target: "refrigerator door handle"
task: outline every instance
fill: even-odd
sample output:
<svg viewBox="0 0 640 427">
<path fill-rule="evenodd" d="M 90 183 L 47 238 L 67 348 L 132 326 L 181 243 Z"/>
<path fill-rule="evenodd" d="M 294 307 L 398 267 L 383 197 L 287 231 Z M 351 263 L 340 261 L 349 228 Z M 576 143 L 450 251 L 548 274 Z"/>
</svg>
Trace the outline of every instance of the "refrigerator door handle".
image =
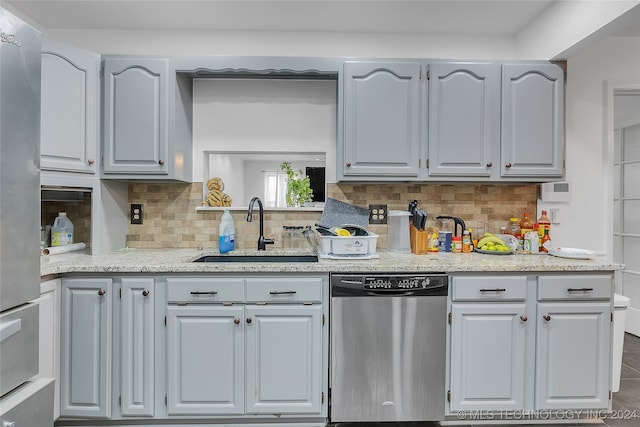
<svg viewBox="0 0 640 427">
<path fill-rule="evenodd" d="M 21 329 L 21 319 L 16 319 L 14 320 L 0 323 L 0 343 L 19 332 Z"/>
</svg>

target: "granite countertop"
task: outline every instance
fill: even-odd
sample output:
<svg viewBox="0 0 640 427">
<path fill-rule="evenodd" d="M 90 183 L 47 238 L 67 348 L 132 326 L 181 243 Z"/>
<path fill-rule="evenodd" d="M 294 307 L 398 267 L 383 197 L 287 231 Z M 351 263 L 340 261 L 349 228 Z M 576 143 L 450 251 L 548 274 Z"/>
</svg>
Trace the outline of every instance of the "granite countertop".
<svg viewBox="0 0 640 427">
<path fill-rule="evenodd" d="M 308 273 L 321 272 L 445 272 L 541 272 L 610 271 L 623 269 L 623 265 L 611 262 L 604 257 L 597 257 L 590 260 L 568 259 L 545 255 L 527 255 L 523 254 L 503 255 L 494 255 L 474 253 L 464 254 L 443 253 L 422 255 L 406 254 L 383 251 L 378 252 L 379 258 L 367 260 L 343 260 L 321 259 L 317 262 L 290 263 L 280 262 L 256 262 L 208 263 L 191 261 L 204 255 L 219 255 L 218 251 L 210 250 L 182 249 L 133 249 L 104 255 L 93 255 L 77 252 L 41 257 L 41 276 L 70 273 L 165 273 L 286 272 Z M 245 255 L 256 255 L 258 251 L 235 251 L 228 256 Z M 272 250 L 267 254 L 292 254 L 288 252 Z"/>
</svg>

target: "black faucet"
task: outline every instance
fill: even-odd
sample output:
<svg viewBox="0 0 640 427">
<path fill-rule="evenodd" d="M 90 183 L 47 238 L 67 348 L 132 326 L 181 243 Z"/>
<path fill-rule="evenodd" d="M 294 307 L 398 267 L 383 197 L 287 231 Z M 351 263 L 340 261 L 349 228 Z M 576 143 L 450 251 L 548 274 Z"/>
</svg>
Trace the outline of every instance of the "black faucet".
<svg viewBox="0 0 640 427">
<path fill-rule="evenodd" d="M 253 221 L 252 220 L 253 207 L 256 201 L 259 207 L 259 222 L 260 234 L 258 240 L 258 250 L 266 250 L 266 244 L 274 244 L 274 239 L 266 239 L 264 236 L 264 211 L 262 201 L 257 197 L 253 197 L 249 203 L 248 209 L 247 220 L 249 222 Z"/>
</svg>

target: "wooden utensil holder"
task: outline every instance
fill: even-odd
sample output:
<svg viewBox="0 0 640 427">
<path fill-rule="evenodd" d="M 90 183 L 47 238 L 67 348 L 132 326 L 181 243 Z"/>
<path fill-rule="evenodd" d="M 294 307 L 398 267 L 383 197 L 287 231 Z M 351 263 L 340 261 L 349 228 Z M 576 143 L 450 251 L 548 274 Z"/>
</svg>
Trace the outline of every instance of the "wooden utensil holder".
<svg viewBox="0 0 640 427">
<path fill-rule="evenodd" d="M 428 248 L 429 234 L 427 231 L 418 229 L 412 224 L 410 224 L 410 245 L 412 253 L 420 255 L 428 253 Z"/>
</svg>

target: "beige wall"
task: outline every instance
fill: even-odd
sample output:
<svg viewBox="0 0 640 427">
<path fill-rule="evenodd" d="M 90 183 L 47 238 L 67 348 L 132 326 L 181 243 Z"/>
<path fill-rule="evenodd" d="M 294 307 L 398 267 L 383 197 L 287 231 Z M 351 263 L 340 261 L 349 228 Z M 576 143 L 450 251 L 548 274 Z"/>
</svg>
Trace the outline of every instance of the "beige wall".
<svg viewBox="0 0 640 427">
<path fill-rule="evenodd" d="M 486 223 L 490 231 L 499 231 L 500 226 L 506 225 L 510 216 L 515 215 L 521 218 L 523 211 L 528 211 L 534 218 L 536 214 L 537 186 L 533 184 L 400 184 L 329 184 L 327 193 L 330 197 L 365 207 L 370 203 L 388 204 L 388 210 L 397 209 L 406 210 L 409 201 L 416 199 L 429 215 L 430 223 L 434 223 L 437 215 L 445 214 L 463 218 L 469 227 L 476 227 Z M 187 184 L 129 184 L 129 203 L 142 203 L 144 207 L 144 223 L 140 225 L 128 225 L 127 246 L 134 248 L 217 248 L 218 227 L 222 211 L 196 211 L 196 207 L 202 206 L 202 183 Z M 265 236 L 276 240 L 276 248 L 281 247 L 282 225 L 313 225 L 320 220 L 322 212 L 299 212 L 267 211 L 265 215 Z M 236 229 L 236 247 L 242 249 L 255 249 L 259 231 L 257 217 L 250 223 L 246 222 L 246 210 L 234 211 L 232 213 Z M 378 248 L 385 248 L 387 240 L 387 225 L 370 225 L 370 229 L 379 235 Z"/>
</svg>

